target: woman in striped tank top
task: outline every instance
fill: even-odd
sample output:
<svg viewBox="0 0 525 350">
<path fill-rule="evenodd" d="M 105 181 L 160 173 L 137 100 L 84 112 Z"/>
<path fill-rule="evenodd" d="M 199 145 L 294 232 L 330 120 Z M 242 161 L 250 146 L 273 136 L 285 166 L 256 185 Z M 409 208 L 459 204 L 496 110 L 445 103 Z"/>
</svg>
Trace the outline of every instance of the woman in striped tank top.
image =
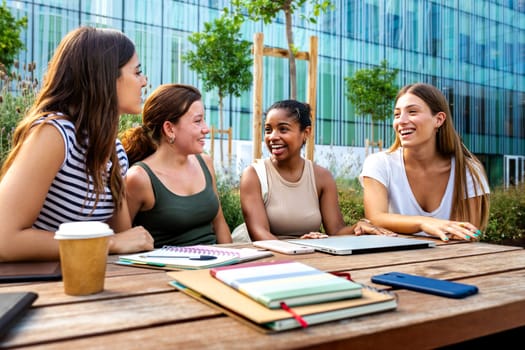
<svg viewBox="0 0 525 350">
<path fill-rule="evenodd" d="M 147 84 L 146 77 L 141 73 L 139 60 L 133 43 L 122 33 L 116 30 L 85 27 L 80 27 L 67 34 L 57 48 L 49 64 L 43 85 L 31 109 L 18 125 L 14 133 L 12 149 L 2 167 L 0 175 L 0 220 L 3 226 L 0 232 L 0 261 L 35 260 L 57 260 L 59 256 L 58 245 L 53 235 L 62 222 L 81 221 L 103 221 L 108 223 L 116 234 L 110 241 L 110 253 L 128 253 L 153 249 L 153 239 L 143 227 L 132 228 L 125 198 L 125 183 L 123 178 L 128 166 L 127 155 L 117 139 L 119 116 L 124 113 L 141 113 L 142 88 Z"/>
</svg>

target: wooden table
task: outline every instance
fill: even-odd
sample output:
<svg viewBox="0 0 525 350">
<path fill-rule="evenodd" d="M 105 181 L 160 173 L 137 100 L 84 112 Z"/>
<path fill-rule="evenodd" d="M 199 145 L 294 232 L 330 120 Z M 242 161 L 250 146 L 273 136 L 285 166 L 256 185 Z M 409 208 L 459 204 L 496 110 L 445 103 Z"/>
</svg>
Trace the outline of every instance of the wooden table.
<svg viewBox="0 0 525 350">
<path fill-rule="evenodd" d="M 511 329 L 525 326 L 525 250 L 519 247 L 497 245 L 482 243 L 450 243 L 439 245 L 435 248 L 345 256 L 333 256 L 321 253 L 293 257 L 299 260 L 326 271 L 348 271 L 356 281 L 369 284 L 371 275 L 392 271 L 399 271 L 473 284 L 479 286 L 480 294 L 458 300 L 403 290 L 396 291 L 398 298 L 398 310 L 349 319 L 269 335 L 260 333 L 177 291 L 168 284 L 169 278 L 164 271 L 114 265 L 115 256 L 110 257 L 104 291 L 91 296 L 75 297 L 64 295 L 62 282 L 50 282 L 0 285 L 0 292 L 17 291 L 34 291 L 40 295 L 32 308 L 0 343 L 1 348 L 76 349 L 285 349 L 296 348 L 361 349 L 372 348 L 403 349 L 436 348 Z M 270 259 L 289 259 L 290 256 L 276 254 Z"/>
</svg>

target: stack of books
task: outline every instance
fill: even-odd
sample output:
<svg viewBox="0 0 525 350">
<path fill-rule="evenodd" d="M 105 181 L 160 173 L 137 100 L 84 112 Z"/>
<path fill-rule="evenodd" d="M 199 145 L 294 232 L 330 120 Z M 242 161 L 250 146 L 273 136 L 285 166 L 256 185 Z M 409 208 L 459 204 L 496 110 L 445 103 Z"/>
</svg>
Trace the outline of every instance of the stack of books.
<svg viewBox="0 0 525 350">
<path fill-rule="evenodd" d="M 350 280 L 315 268 L 300 262 L 292 261 L 274 261 L 249 263 L 232 266 L 217 267 L 206 270 L 167 273 L 173 279 L 170 284 L 185 293 L 263 332 L 277 332 L 325 322 L 359 316 L 397 308 L 397 301 L 394 294 L 373 289 Z"/>
</svg>

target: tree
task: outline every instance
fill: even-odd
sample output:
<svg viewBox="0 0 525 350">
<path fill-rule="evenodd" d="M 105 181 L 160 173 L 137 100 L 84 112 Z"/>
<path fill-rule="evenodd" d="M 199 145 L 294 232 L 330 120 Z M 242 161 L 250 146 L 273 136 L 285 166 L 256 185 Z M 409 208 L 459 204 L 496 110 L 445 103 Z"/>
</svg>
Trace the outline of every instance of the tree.
<svg viewBox="0 0 525 350">
<path fill-rule="evenodd" d="M 355 72 L 354 76 L 344 78 L 347 85 L 346 95 L 354 106 L 359 114 L 371 116 L 372 121 L 371 134 L 372 145 L 374 141 L 374 121 L 382 121 L 388 118 L 392 113 L 392 102 L 397 93 L 398 89 L 394 82 L 399 71 L 398 69 L 389 70 L 387 60 L 382 60 L 380 65 L 369 69 L 362 69 Z"/>
<path fill-rule="evenodd" d="M 241 22 L 234 18 L 229 17 L 225 14 L 211 22 L 204 23 L 204 31 L 192 33 L 188 39 L 195 47 L 196 51 L 189 51 L 181 57 L 184 61 L 188 62 L 190 69 L 196 72 L 198 76 L 203 82 L 204 89 L 208 91 L 217 89 L 219 100 L 219 128 L 223 131 L 223 101 L 225 96 L 232 95 L 238 97 L 252 85 L 252 75 L 250 69 L 253 61 L 250 54 L 251 42 L 241 40 L 240 30 Z M 223 159 L 222 142 L 221 136 L 221 163 Z"/>
<path fill-rule="evenodd" d="M 3 0 L 0 9 L 0 65 L 3 65 L 6 71 L 8 72 L 12 65 L 16 56 L 20 50 L 24 48 L 24 44 L 20 39 L 21 30 L 27 27 L 27 17 L 24 17 L 18 20 L 14 18 L 7 6 L 6 1 Z"/>
<path fill-rule="evenodd" d="M 282 10 L 285 16 L 286 36 L 288 45 L 289 59 L 290 99 L 296 99 L 297 95 L 296 78 L 296 69 L 295 54 L 297 50 L 294 44 L 292 26 L 292 16 L 296 10 L 308 3 L 312 5 L 313 10 L 311 15 L 301 17 L 312 23 L 316 23 L 316 19 L 321 12 L 325 12 L 334 7 L 330 0 L 233 0 L 232 4 L 236 10 L 238 15 L 244 12 L 246 12 L 251 20 L 257 21 L 261 20 L 266 24 L 271 23 Z"/>
</svg>

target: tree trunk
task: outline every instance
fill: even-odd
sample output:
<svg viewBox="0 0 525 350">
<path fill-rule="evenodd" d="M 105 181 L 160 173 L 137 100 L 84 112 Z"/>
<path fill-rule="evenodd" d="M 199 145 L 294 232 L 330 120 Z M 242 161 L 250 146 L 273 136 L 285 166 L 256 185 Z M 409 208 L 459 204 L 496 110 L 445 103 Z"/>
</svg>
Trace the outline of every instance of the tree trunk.
<svg viewBox="0 0 525 350">
<path fill-rule="evenodd" d="M 374 121 L 372 117 L 371 122 L 371 136 L 370 141 L 372 145 L 372 149 L 374 146 Z"/>
<path fill-rule="evenodd" d="M 219 146 L 220 144 L 220 159 L 221 167 L 223 164 L 223 133 L 222 133 L 224 129 L 223 126 L 223 98 L 222 94 L 219 94 L 219 133 L 220 141 Z"/>
<path fill-rule="evenodd" d="M 290 5 L 291 1 L 288 1 L 284 9 L 285 14 L 286 32 L 287 39 L 289 52 L 289 74 L 290 82 L 289 80 L 290 88 L 290 99 L 297 99 L 296 76 L 296 64 L 294 50 L 294 45 L 292 27 L 292 15 L 290 9 Z"/>
</svg>

